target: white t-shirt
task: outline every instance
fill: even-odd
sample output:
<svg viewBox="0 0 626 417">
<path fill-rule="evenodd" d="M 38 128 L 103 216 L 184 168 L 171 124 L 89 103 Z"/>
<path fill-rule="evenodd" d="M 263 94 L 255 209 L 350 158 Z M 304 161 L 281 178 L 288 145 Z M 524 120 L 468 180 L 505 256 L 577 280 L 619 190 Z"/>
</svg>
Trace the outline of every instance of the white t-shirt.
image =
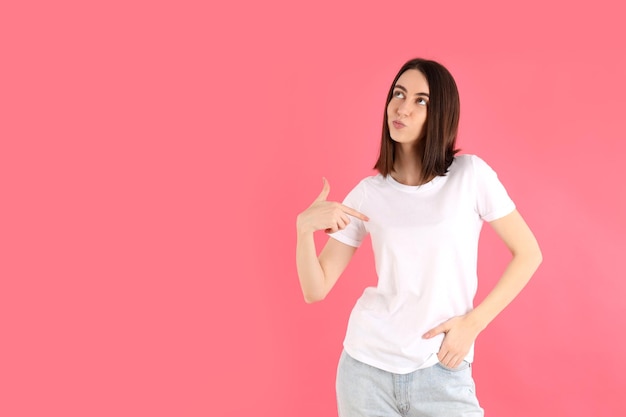
<svg viewBox="0 0 626 417">
<path fill-rule="evenodd" d="M 465 314 L 473 309 L 473 300 L 477 287 L 477 252 L 479 235 L 483 222 L 498 219 L 512 212 L 515 206 L 494 171 L 479 157 L 472 155 L 460 155 L 455 158 L 446 176 L 439 176 L 420 186 L 408 186 L 395 181 L 389 174 L 386 178 L 379 174 L 362 180 L 345 198 L 344 204 L 368 216 L 370 220 L 366 223 L 351 216 L 349 226 L 329 236 L 351 246 L 359 247 L 366 235 L 370 233 L 378 279 L 377 287 L 367 287 L 352 310 L 343 347 L 349 355 L 362 362 L 389 372 L 403 374 L 434 365 L 444 334 L 428 340 L 421 337 L 430 329 L 453 317 Z M 465 360 L 473 361 L 473 346 Z"/>
</svg>

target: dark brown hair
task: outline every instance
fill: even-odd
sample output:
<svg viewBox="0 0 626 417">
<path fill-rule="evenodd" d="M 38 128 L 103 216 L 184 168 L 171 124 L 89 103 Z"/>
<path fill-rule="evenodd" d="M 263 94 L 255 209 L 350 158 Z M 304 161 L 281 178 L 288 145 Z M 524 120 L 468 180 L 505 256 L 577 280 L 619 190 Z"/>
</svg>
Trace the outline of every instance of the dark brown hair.
<svg viewBox="0 0 626 417">
<path fill-rule="evenodd" d="M 429 96 L 423 141 L 424 151 L 422 162 L 422 179 L 427 180 L 435 176 L 446 175 L 447 171 L 459 149 L 455 149 L 460 113 L 460 101 L 457 87 L 453 77 L 447 69 L 440 64 L 434 61 L 418 58 L 407 61 L 401 68 L 392 83 L 387 96 L 385 107 L 380 152 L 379 157 L 374 167 L 385 177 L 393 170 L 395 155 L 395 143 L 390 135 L 387 114 L 387 107 L 392 98 L 393 91 L 397 81 L 404 72 L 410 69 L 419 70 L 425 77 L 429 86 Z"/>
</svg>

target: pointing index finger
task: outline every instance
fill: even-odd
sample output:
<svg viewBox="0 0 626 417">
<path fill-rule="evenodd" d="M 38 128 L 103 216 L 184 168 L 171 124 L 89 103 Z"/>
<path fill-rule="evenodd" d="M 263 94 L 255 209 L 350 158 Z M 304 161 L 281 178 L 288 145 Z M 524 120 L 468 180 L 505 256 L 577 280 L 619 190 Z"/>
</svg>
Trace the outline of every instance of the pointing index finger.
<svg viewBox="0 0 626 417">
<path fill-rule="evenodd" d="M 356 218 L 358 218 L 364 221 L 369 221 L 369 217 L 349 207 L 342 204 L 341 205 L 341 209 L 346 213 Z"/>
</svg>

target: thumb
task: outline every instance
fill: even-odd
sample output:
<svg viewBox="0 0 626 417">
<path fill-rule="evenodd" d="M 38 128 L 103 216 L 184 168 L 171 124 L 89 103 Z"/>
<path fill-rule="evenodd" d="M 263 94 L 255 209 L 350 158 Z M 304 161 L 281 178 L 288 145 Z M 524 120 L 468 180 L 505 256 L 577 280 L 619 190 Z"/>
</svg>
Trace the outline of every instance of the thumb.
<svg viewBox="0 0 626 417">
<path fill-rule="evenodd" d="M 449 329 L 446 322 L 430 330 L 426 333 L 423 336 L 424 339 L 428 339 L 442 333 L 446 333 Z"/>
<path fill-rule="evenodd" d="M 325 177 L 323 180 L 324 183 L 322 191 L 316 199 L 315 202 L 321 201 L 325 201 L 330 191 L 330 187 L 328 182 Z"/>
</svg>

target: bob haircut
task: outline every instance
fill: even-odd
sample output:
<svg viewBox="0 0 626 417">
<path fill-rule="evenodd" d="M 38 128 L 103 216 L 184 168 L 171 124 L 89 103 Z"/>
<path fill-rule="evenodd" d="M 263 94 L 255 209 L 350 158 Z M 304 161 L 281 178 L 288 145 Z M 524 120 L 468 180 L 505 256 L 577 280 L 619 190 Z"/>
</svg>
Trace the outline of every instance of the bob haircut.
<svg viewBox="0 0 626 417">
<path fill-rule="evenodd" d="M 390 135 L 387 114 L 387 107 L 392 98 L 393 91 L 398 79 L 406 70 L 413 69 L 420 71 L 425 77 L 429 86 L 429 100 L 427 106 L 427 115 L 421 144 L 424 148 L 422 163 L 422 179 L 427 181 L 436 176 L 445 176 L 459 149 L 455 149 L 460 115 L 460 101 L 457 87 L 453 77 L 445 67 L 434 61 L 416 58 L 405 63 L 401 68 L 393 81 L 387 96 L 385 107 L 380 151 L 378 160 L 374 167 L 385 177 L 393 170 L 395 158 L 395 143 Z"/>
</svg>

